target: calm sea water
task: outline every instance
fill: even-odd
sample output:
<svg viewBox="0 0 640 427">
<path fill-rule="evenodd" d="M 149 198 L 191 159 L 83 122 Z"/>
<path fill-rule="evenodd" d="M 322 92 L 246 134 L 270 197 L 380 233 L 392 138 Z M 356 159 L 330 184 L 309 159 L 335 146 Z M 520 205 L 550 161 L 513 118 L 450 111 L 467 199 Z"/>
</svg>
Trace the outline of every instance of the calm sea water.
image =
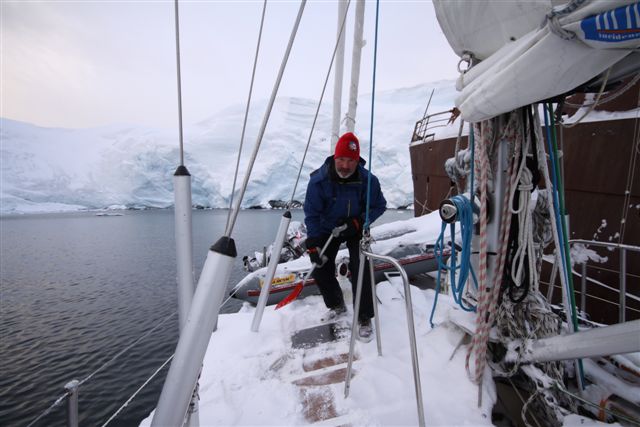
<svg viewBox="0 0 640 427">
<path fill-rule="evenodd" d="M 1 217 L 0 222 L 0 426 L 27 426 L 63 394 L 63 386 L 72 379 L 84 379 L 125 348 L 163 321 L 163 325 L 81 386 L 79 395 L 80 425 L 102 425 L 174 351 L 177 340 L 176 287 L 174 216 L 171 210 L 125 211 L 123 216 L 97 216 L 93 213 L 49 214 Z M 258 251 L 273 241 L 283 211 L 246 210 L 240 213 L 233 234 L 239 254 L 229 284 L 230 288 L 246 274 L 242 268 L 242 256 Z M 193 211 L 194 257 L 197 278 L 210 245 L 222 235 L 227 215 L 227 210 Z M 166 373 L 166 366 L 109 426 L 137 426 L 155 407 Z M 34 425 L 39 426 L 66 425 L 64 403 Z M 376 224 L 413 217 L 411 211 L 388 211 Z M 242 303 L 232 298 L 223 308 L 221 312 L 235 312 Z M 293 220 L 302 221 L 303 211 L 293 210 Z"/>
</svg>

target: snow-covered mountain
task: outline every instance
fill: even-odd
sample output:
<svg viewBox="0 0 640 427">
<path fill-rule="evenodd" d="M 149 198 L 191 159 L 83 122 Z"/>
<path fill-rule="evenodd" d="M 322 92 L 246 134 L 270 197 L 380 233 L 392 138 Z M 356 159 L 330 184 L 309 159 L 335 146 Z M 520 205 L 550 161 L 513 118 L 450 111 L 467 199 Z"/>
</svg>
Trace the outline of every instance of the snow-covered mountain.
<svg viewBox="0 0 640 427">
<path fill-rule="evenodd" d="M 44 128 L 7 119 L 0 119 L 0 157 L 1 161 L 0 212 L 4 214 L 89 209 L 117 208 L 170 207 L 174 201 L 172 176 L 179 162 L 178 139 L 177 132 L 133 126 L 117 125 L 87 129 Z M 376 94 L 372 171 L 379 178 L 390 208 L 410 204 L 413 200 L 409 153 L 409 144 L 415 122 L 422 118 L 431 89 L 436 89 L 428 111 L 435 112 L 452 108 L 455 91 L 453 81 L 440 81 Z M 283 97 L 276 101 L 244 199 L 243 206 L 267 205 L 269 200 L 289 200 L 291 195 L 317 106 L 317 100 Z M 197 124 L 184 129 L 185 164 L 192 175 L 192 200 L 195 205 L 219 208 L 228 207 L 239 144 L 245 105 L 234 105 Z M 303 201 L 309 173 L 320 165 L 329 154 L 328 142 L 331 124 L 331 106 L 327 104 L 321 108 L 296 194 L 295 199 Z M 249 116 L 238 181 L 238 186 L 242 181 L 268 102 L 264 100 L 253 105 Z M 369 160 L 370 98 L 370 94 L 360 97 L 356 134 L 360 136 L 362 157 Z"/>
</svg>

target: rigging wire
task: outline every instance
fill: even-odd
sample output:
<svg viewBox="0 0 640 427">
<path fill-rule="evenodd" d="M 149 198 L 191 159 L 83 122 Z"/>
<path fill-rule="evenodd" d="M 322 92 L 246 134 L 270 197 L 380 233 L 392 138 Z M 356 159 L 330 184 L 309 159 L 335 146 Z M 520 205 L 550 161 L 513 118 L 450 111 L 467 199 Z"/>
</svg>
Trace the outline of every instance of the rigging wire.
<svg viewBox="0 0 640 427">
<path fill-rule="evenodd" d="M 175 311 L 166 317 L 152 329 L 148 331 L 140 337 L 110 359 L 77 384 L 78 388 L 89 380 L 122 355 L 128 351 L 135 345 L 148 336 L 172 317 L 176 315 L 178 311 Z M 31 427 L 38 421 L 47 415 L 56 407 L 61 404 L 68 395 L 67 392 L 56 399 L 51 405 L 29 424 L 26 427 Z"/>
<path fill-rule="evenodd" d="M 371 190 L 371 185 L 372 165 L 373 161 L 372 156 L 373 139 L 374 119 L 375 96 L 376 76 L 377 51 L 378 41 L 379 13 L 379 0 L 376 0 L 375 30 L 374 43 L 373 69 L 372 88 L 371 114 L 370 123 L 370 133 L 369 156 L 369 170 L 367 186 L 366 209 L 365 223 L 363 228 L 366 234 L 369 234 L 369 222 Z"/>
<path fill-rule="evenodd" d="M 68 394 L 66 393 L 59 397 L 54 401 L 52 405 L 51 405 L 36 418 L 30 423 L 26 427 L 30 427 L 32 426 L 38 421 L 50 413 L 53 409 L 59 405 L 67 398 Z"/>
<path fill-rule="evenodd" d="M 251 102 L 252 94 L 254 84 L 258 58 L 260 49 L 264 21 L 267 3 L 267 0 L 264 0 L 258 37 L 250 85 L 244 118 L 237 158 L 236 165 L 230 198 L 229 209 L 225 229 L 228 229 L 233 205 L 235 189 L 237 180 L 241 156 L 250 106 Z"/>
<path fill-rule="evenodd" d="M 179 126 L 180 166 L 184 166 L 184 154 L 183 131 L 183 123 L 182 102 L 181 79 L 180 53 L 179 32 L 178 0 L 175 0 L 175 12 L 176 56 L 177 78 L 178 113 Z"/>
<path fill-rule="evenodd" d="M 148 384 L 173 358 L 175 354 L 174 353 L 158 368 L 154 372 L 121 406 L 102 426 L 103 427 L 107 426 L 110 422 L 118 416 L 131 402 Z"/>
<path fill-rule="evenodd" d="M 230 219 L 226 228 L 224 236 L 229 237 L 233 229 L 240 209 L 240 205 L 244 196 L 247 187 L 251 172 L 255 162 L 261 142 L 265 132 L 266 128 L 275 100 L 276 95 L 282 79 L 291 50 L 307 0 L 302 0 L 299 9 L 280 68 L 278 74 L 267 108 L 252 155 L 249 162 L 239 196 L 234 207 L 230 213 Z"/>
<path fill-rule="evenodd" d="M 618 239 L 618 243 L 622 243 L 623 241 L 626 228 L 626 221 L 631 203 L 630 202 L 631 192 L 634 181 L 635 172 L 637 159 L 640 153 L 640 88 L 638 94 L 637 108 L 635 121 L 633 141 L 631 148 L 631 157 L 627 177 L 627 184 L 625 190 L 621 220 L 620 219 L 621 225 Z"/>
<path fill-rule="evenodd" d="M 165 323 L 171 318 L 177 314 L 177 311 L 175 311 L 169 315 L 158 324 L 133 342 L 110 359 L 89 375 L 79 382 L 78 387 L 88 381 L 107 366 L 133 347 L 135 345 L 148 336 Z"/>
<path fill-rule="evenodd" d="M 317 120 L 331 72 L 336 55 L 344 29 L 348 12 L 350 6 L 351 0 L 348 0 L 345 10 L 340 29 L 331 59 L 324 83 L 318 103 L 309 135 L 305 148 L 298 173 L 293 189 L 290 200 L 285 208 L 290 208 L 294 200 L 295 195 L 305 161 Z"/>
</svg>

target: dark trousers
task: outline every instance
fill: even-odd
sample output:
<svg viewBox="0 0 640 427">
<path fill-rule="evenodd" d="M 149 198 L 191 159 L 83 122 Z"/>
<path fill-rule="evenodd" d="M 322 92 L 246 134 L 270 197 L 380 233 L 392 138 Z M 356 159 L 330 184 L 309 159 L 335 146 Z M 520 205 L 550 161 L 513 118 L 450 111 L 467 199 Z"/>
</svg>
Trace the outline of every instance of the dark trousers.
<svg viewBox="0 0 640 427">
<path fill-rule="evenodd" d="M 355 307 L 356 291 L 358 278 L 360 258 L 359 247 L 360 238 L 356 236 L 348 239 L 340 238 L 335 238 L 331 241 L 324 254 L 328 260 L 321 268 L 316 268 L 313 273 L 313 278 L 315 279 L 323 297 L 325 304 L 329 309 L 336 308 L 344 305 L 344 299 L 342 291 L 336 278 L 336 269 L 335 260 L 341 243 L 346 242 L 349 253 L 349 267 L 351 274 L 351 280 L 353 296 L 353 302 Z M 361 300 L 358 317 L 359 321 L 365 321 L 374 317 L 372 294 L 369 269 L 369 260 L 365 261 L 362 289 Z"/>
</svg>

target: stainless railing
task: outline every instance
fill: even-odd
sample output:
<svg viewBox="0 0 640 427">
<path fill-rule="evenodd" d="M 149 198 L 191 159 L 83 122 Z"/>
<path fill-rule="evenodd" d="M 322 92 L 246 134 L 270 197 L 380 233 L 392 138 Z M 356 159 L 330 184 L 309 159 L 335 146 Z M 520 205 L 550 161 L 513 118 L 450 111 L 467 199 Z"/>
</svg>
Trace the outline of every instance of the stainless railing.
<svg viewBox="0 0 640 427">
<path fill-rule="evenodd" d="M 411 142 L 421 141 L 424 142 L 430 139 L 433 139 L 435 135 L 435 128 L 444 127 L 449 123 L 454 110 L 446 110 L 448 111 L 439 112 L 427 115 L 417 122 L 416 122 L 412 136 Z"/>
<path fill-rule="evenodd" d="M 375 319 L 376 325 L 375 329 L 378 348 L 378 355 L 382 356 L 379 322 L 373 265 L 373 259 L 385 261 L 393 265 L 402 278 L 404 287 L 405 295 L 406 312 L 412 359 L 414 382 L 418 414 L 419 426 L 424 427 L 425 423 L 418 358 L 414 322 L 409 280 L 404 269 L 398 261 L 393 258 L 388 256 L 378 255 L 361 249 L 360 258 L 359 272 L 356 292 L 348 362 L 347 371 L 345 382 L 345 398 L 348 397 L 349 392 L 357 326 L 357 322 L 362 292 L 362 287 L 365 259 L 365 257 L 369 259 L 369 271 L 371 278 L 372 296 L 374 307 Z"/>
<path fill-rule="evenodd" d="M 580 300 L 579 308 L 585 312 L 587 294 L 587 282 L 589 281 L 596 285 L 602 286 L 619 293 L 618 303 L 616 304 L 619 310 L 618 317 L 619 324 L 626 321 L 627 302 L 627 298 L 634 298 L 634 296 L 627 293 L 627 251 L 640 252 L 640 246 L 598 241 L 578 239 L 571 239 L 568 244 L 582 244 L 586 246 L 595 246 L 620 250 L 619 279 L 619 289 L 611 288 L 597 281 L 589 279 L 587 275 L 587 268 L 588 260 L 580 264 L 580 272 L 573 270 L 572 273 L 581 276 Z M 551 300 L 555 279 L 557 272 L 557 265 L 554 263 L 549 285 L 548 300 Z M 640 296 L 635 298 L 640 301 Z"/>
</svg>

